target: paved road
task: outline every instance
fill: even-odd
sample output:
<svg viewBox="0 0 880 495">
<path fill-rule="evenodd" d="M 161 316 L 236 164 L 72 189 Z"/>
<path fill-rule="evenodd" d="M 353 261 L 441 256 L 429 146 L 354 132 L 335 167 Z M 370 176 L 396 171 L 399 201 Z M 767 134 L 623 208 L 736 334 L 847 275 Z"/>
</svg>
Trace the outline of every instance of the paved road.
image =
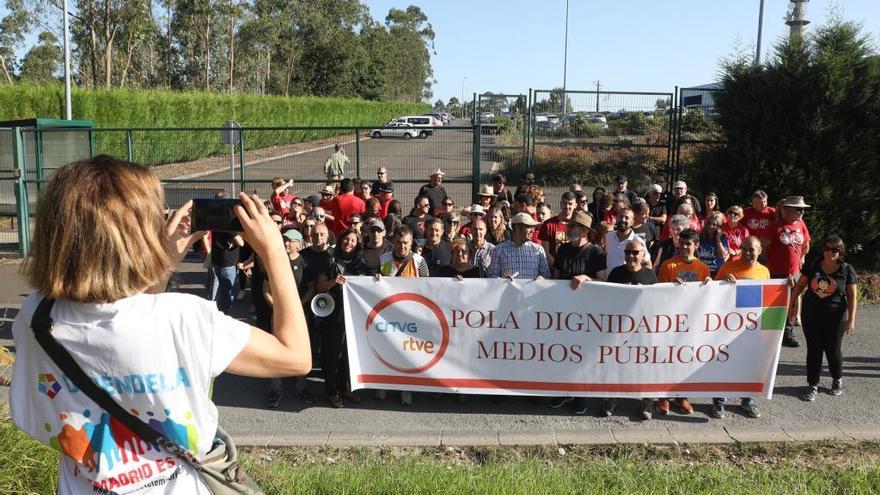
<svg viewBox="0 0 880 495">
<path fill-rule="evenodd" d="M 417 394 L 414 405 L 405 407 L 391 397 L 382 403 L 365 392 L 361 405 L 346 404 L 344 409 L 333 409 L 325 404 L 322 384 L 317 371 L 309 380 L 310 388 L 319 400 L 316 405 L 307 406 L 295 398 L 292 381 L 285 382 L 287 392 L 279 410 L 268 410 L 263 407 L 267 383 L 263 380 L 224 375 L 217 379 L 214 400 L 218 404 L 222 425 L 244 443 L 259 445 L 311 444 L 351 445 L 356 444 L 497 444 L 502 443 L 535 444 L 574 443 L 734 441 L 839 438 L 880 438 L 880 306 L 860 307 L 856 334 L 844 340 L 845 394 L 837 398 L 822 392 L 815 403 L 803 403 L 798 398 L 804 384 L 804 347 L 783 350 L 778 368 L 774 399 L 760 402 L 763 418 L 747 419 L 737 407 L 729 407 L 728 417 L 722 421 L 708 418 L 710 400 L 695 400 L 696 413 L 691 416 L 673 415 L 647 422 L 639 421 L 637 401 L 623 401 L 616 415 L 609 418 L 598 418 L 599 400 L 590 400 L 591 416 L 577 417 L 522 398 L 495 399 L 473 395 L 467 404 L 459 404 L 450 396 L 434 397 L 429 394 Z M 0 345 L 11 345 L 10 325 L 26 287 L 17 270 L 18 265 L 0 265 L 0 319 Z M 182 290 L 203 294 L 205 277 L 197 260 L 191 260 L 182 267 L 179 278 Z M 246 318 L 251 306 L 242 300 L 234 308 L 239 317 Z M 0 386 L 0 400 L 4 400 L 8 389 Z M 831 385 L 827 373 L 822 385 Z"/>
<path fill-rule="evenodd" d="M 433 170 L 440 168 L 447 174 L 447 181 L 467 181 L 467 183 L 446 183 L 447 191 L 459 206 L 467 205 L 471 200 L 471 189 L 473 145 L 473 134 L 470 129 L 454 128 L 437 128 L 433 135 L 425 139 L 373 138 L 363 137 L 360 142 L 360 177 L 375 181 L 375 172 L 379 166 L 387 167 L 396 183 L 395 196 L 408 210 L 421 184 L 425 183 Z M 312 151 L 274 158 L 248 164 L 245 168 L 246 180 L 264 180 L 266 185 L 248 186 L 248 190 L 255 189 L 261 196 L 269 194 L 268 182 L 275 176 L 292 178 L 296 181 L 316 181 L 312 183 L 300 182 L 292 187 L 297 195 L 315 194 L 323 186 L 320 182 L 324 180 L 323 165 L 333 151 L 331 146 Z M 219 185 L 197 182 L 193 184 L 166 184 L 166 195 L 170 204 L 176 204 L 193 195 L 211 194 Z M 353 165 L 346 171 L 347 176 L 354 177 L 359 174 L 354 167 L 357 150 L 354 142 L 344 145 Z M 481 173 L 484 183 L 494 166 L 488 153 L 482 153 Z M 230 174 L 227 169 L 192 179 L 228 179 Z M 483 143 L 489 145 L 493 138 L 489 136 L 483 136 Z M 415 181 L 411 183 L 405 183 L 400 180 Z M 464 122 L 456 122 L 457 127 Z"/>
</svg>

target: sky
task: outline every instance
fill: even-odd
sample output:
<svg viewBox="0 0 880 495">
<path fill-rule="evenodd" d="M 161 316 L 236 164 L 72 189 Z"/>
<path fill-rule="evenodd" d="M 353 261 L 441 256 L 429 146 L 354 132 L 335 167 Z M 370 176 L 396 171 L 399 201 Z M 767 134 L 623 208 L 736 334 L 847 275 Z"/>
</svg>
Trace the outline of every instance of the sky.
<svg viewBox="0 0 880 495">
<path fill-rule="evenodd" d="M 688 87 L 717 81 L 720 61 L 740 50 L 755 54 L 760 0 L 569 0 L 568 62 L 566 88 L 582 90 L 595 89 L 595 81 L 599 79 L 603 90 L 672 92 L 675 86 Z M 424 11 L 436 34 L 432 63 L 435 80 L 432 102 L 440 98 L 446 101 L 453 96 L 470 100 L 474 92 L 525 94 L 530 89 L 549 89 L 562 86 L 563 79 L 566 0 L 420 0 L 361 0 L 368 5 L 374 18 L 383 21 L 390 7 L 402 8 L 414 3 Z M 864 31 L 872 36 L 876 47 L 880 34 L 880 0 L 812 0 L 807 3 L 807 32 L 825 23 L 834 8 L 844 20 L 863 22 Z M 766 58 L 777 41 L 789 33 L 783 19 L 790 3 L 786 0 L 765 0 L 761 57 Z"/>
</svg>

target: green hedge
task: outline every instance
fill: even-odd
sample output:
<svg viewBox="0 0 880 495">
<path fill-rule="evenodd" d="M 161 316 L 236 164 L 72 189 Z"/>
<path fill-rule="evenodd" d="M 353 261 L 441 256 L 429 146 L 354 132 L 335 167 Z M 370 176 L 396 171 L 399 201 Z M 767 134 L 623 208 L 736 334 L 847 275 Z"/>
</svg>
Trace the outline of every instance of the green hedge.
<svg viewBox="0 0 880 495">
<path fill-rule="evenodd" d="M 378 126 L 397 116 L 428 112 L 429 104 L 397 102 L 379 102 L 339 98 L 262 96 L 240 94 L 123 89 L 97 90 L 74 88 L 73 95 L 73 119 L 94 121 L 97 128 L 143 128 L 218 127 L 231 119 L 246 127 L 361 126 Z M 146 132 L 138 131 L 132 134 L 135 161 L 151 164 L 187 161 L 223 152 L 228 148 L 219 142 L 217 131 Z M 35 118 L 63 118 L 63 87 L 59 85 L 37 86 L 20 84 L 0 87 L 0 120 Z M 245 145 L 247 149 L 294 143 L 330 137 L 347 131 L 254 131 L 245 134 Z M 95 132 L 96 152 L 126 157 L 126 132 Z"/>
</svg>

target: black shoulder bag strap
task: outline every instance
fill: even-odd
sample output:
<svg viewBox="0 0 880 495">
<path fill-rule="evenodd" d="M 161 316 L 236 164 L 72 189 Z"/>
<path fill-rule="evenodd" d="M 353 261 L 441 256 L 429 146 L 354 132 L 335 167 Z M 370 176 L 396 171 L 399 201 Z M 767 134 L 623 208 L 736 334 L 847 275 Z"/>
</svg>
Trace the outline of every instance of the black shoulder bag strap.
<svg viewBox="0 0 880 495">
<path fill-rule="evenodd" d="M 144 440 L 154 445 L 159 445 L 168 452 L 174 454 L 194 467 L 200 470 L 200 464 L 197 458 L 189 451 L 181 447 L 168 439 L 138 418 L 134 416 L 111 397 L 109 393 L 95 384 L 85 373 L 70 354 L 51 334 L 53 322 L 49 314 L 56 300 L 49 298 L 44 298 L 39 304 L 32 317 L 31 326 L 36 339 L 46 353 L 67 377 L 86 395 L 113 417 L 139 436 Z"/>
</svg>

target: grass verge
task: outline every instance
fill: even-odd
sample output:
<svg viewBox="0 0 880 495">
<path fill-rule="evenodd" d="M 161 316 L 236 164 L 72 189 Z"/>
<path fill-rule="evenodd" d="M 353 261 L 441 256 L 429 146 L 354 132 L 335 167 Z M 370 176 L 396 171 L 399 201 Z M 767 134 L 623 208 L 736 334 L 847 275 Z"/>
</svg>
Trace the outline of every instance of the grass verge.
<svg viewBox="0 0 880 495">
<path fill-rule="evenodd" d="M 243 462 L 249 473 L 270 494 L 442 493 L 531 494 L 556 493 L 640 493 L 725 494 L 832 493 L 865 494 L 880 492 L 880 442 L 856 443 L 808 443 L 666 446 L 617 445 L 515 448 L 323 448 L 243 449 Z M 0 493 L 27 493 L 52 494 L 57 480 L 57 453 L 35 442 L 16 429 L 4 412 L 0 412 Z"/>
</svg>

